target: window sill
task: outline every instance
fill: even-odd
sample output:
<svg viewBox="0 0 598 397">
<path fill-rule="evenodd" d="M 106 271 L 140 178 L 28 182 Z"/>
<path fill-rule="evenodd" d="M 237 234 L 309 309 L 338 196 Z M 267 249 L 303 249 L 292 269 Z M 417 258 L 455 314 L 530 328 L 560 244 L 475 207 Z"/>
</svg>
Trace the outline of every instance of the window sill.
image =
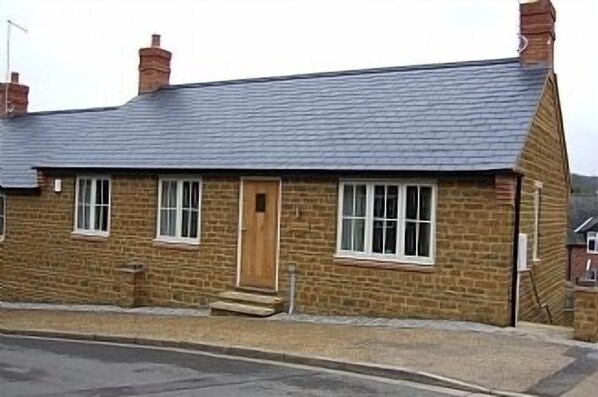
<svg viewBox="0 0 598 397">
<path fill-rule="evenodd" d="M 172 249 L 178 249 L 183 250 L 194 251 L 199 250 L 199 243 L 194 243 L 178 241 L 169 241 L 158 239 L 153 239 L 153 246 L 158 247 Z"/>
<path fill-rule="evenodd" d="M 108 235 L 91 234 L 87 234 L 82 232 L 71 232 L 71 238 L 76 240 L 80 240 L 96 242 L 104 242 L 108 240 Z"/>
<path fill-rule="evenodd" d="M 402 262 L 389 261 L 367 258 L 359 258 L 339 256 L 335 256 L 333 262 L 336 265 L 356 267 L 387 270 L 405 271 L 425 273 L 434 273 L 434 264 L 426 264 Z"/>
</svg>

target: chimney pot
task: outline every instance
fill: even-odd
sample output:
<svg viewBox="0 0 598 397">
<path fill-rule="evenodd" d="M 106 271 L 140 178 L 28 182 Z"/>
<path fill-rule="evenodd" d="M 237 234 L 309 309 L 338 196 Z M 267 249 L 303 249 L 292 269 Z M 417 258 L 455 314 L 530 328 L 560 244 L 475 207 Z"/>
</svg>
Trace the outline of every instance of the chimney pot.
<svg viewBox="0 0 598 397">
<path fill-rule="evenodd" d="M 161 36 L 158 34 L 153 34 L 152 37 L 151 47 L 160 47 L 160 40 Z"/>
<path fill-rule="evenodd" d="M 19 81 L 19 73 L 15 72 L 11 72 L 11 83 L 18 83 Z"/>
</svg>

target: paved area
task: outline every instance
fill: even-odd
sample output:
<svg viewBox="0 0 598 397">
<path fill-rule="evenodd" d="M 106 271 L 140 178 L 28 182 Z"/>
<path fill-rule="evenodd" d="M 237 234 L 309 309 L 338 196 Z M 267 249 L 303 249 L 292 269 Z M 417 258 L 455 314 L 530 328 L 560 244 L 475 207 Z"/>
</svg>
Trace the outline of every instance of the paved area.
<svg viewBox="0 0 598 397">
<path fill-rule="evenodd" d="M 0 337 L 0 393 L 3 397 L 30 396 L 44 397 L 95 396 L 109 397 L 124 396 L 160 396 L 164 397 L 201 396 L 244 396 L 248 397 L 287 396 L 385 396 L 425 397 L 473 396 L 469 393 L 401 382 L 397 382 L 311 368 L 272 364 L 250 360 L 242 360 L 232 357 L 219 357 L 189 352 L 82 342 L 59 341 L 35 338 Z"/>
<path fill-rule="evenodd" d="M 366 327 L 385 327 L 405 329 L 415 329 L 461 331 L 468 331 L 513 336 L 517 336 L 566 345 L 598 350 L 598 344 L 594 344 L 572 340 L 573 332 L 571 328 L 550 326 L 521 322 L 517 328 L 503 328 L 484 324 L 461 321 L 414 319 L 379 318 L 356 316 L 323 316 L 304 314 L 292 314 L 281 313 L 264 319 L 270 321 L 285 321 L 321 324 L 352 325 Z M 162 316 L 208 317 L 210 313 L 208 308 L 198 308 L 194 309 L 184 308 L 149 307 L 126 308 L 110 305 L 45 304 L 41 303 L 6 302 L 0 302 L 0 310 L 34 310 L 80 312 L 93 313 L 115 313 L 140 314 Z"/>
<path fill-rule="evenodd" d="M 56 311 L 81 312 L 94 313 L 119 313 L 142 314 L 194 317 L 205 317 L 209 316 L 210 312 L 209 308 L 199 308 L 195 309 L 183 308 L 153 307 L 145 307 L 127 308 L 111 305 L 94 305 L 72 304 L 51 304 L 37 303 L 15 302 L 0 302 L 0 310 L 33 310 Z"/>
<path fill-rule="evenodd" d="M 229 317 L 175 316 L 160 316 L 147 314 L 70 312 L 51 310 L 4 310 L 0 315 L 0 328 L 18 330 L 49 330 L 97 335 L 104 335 L 201 343 L 224 346 L 233 346 L 344 361 L 399 367 L 430 373 L 493 389 L 523 393 L 529 392 L 546 396 L 585 396 L 575 389 L 584 385 L 590 389 L 598 369 L 597 346 L 588 344 L 577 346 L 554 343 L 538 338 L 506 332 L 475 331 L 458 329 L 412 328 L 401 328 L 382 326 L 290 321 L 268 321 Z"/>
</svg>

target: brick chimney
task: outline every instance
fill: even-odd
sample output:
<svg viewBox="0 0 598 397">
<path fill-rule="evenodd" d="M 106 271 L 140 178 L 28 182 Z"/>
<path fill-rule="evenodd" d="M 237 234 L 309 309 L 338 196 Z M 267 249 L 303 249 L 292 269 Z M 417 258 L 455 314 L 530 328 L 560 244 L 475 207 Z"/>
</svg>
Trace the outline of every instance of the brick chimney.
<svg viewBox="0 0 598 397">
<path fill-rule="evenodd" d="M 550 0 L 520 0 L 520 30 L 521 42 L 520 47 L 520 63 L 525 66 L 539 65 L 552 67 L 554 55 L 554 44 L 556 37 L 555 33 L 556 11 Z"/>
<path fill-rule="evenodd" d="M 139 55 L 140 59 L 139 66 L 139 94 L 149 93 L 169 85 L 171 53 L 164 49 L 160 48 L 160 35 L 154 34 L 152 37 L 151 47 L 139 49 Z"/>
<path fill-rule="evenodd" d="M 19 74 L 15 72 L 12 72 L 10 78 L 10 82 L 0 84 L 0 117 L 11 117 L 26 114 L 28 106 L 28 97 L 29 87 L 25 85 L 19 84 Z"/>
</svg>

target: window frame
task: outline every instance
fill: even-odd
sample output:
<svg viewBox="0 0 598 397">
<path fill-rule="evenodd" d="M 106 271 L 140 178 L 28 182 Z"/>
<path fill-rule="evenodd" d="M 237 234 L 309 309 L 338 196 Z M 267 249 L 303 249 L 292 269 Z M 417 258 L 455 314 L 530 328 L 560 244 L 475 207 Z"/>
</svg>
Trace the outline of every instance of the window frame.
<svg viewBox="0 0 598 397">
<path fill-rule="evenodd" d="M 435 264 L 436 242 L 437 184 L 435 180 L 423 179 L 340 179 L 338 187 L 336 249 L 335 257 L 350 259 L 422 265 L 430 266 Z M 406 222 L 406 194 L 407 186 L 431 187 L 431 193 L 430 240 L 430 253 L 429 257 L 410 256 L 405 254 L 405 243 L 404 245 Z M 398 206 L 397 233 L 397 254 L 376 253 L 372 252 L 372 242 L 374 215 L 374 185 L 398 185 Z M 344 187 L 348 184 L 366 184 L 366 211 L 364 233 L 364 252 L 350 251 L 341 249 L 342 241 L 342 230 L 344 195 Z"/>
<path fill-rule="evenodd" d="M 201 223 L 202 201 L 203 185 L 202 178 L 198 176 L 162 176 L 158 178 L 158 196 L 156 218 L 156 233 L 155 241 L 167 243 L 175 243 L 193 245 L 199 245 L 201 240 Z M 199 186 L 198 197 L 198 203 L 197 238 L 181 237 L 182 217 L 182 203 L 183 199 L 182 195 L 183 185 L 184 182 L 197 182 Z M 161 226 L 162 196 L 163 182 L 176 182 L 177 192 L 176 221 L 175 228 L 177 236 L 164 236 L 160 234 Z"/>
<path fill-rule="evenodd" d="M 0 219 L 1 217 L 3 221 L 2 223 L 2 227 L 0 230 L 0 242 L 4 241 L 6 233 L 6 219 L 7 221 L 6 212 L 6 204 L 7 196 L 4 192 L 0 191 L 0 196 L 3 200 L 2 201 L 2 205 L 0 209 Z"/>
<path fill-rule="evenodd" d="M 540 246 L 539 242 L 540 236 L 541 210 L 542 200 L 543 183 L 535 180 L 534 185 L 533 201 L 534 211 L 533 235 L 532 256 L 532 261 L 536 262 L 540 261 L 539 250 Z"/>
<path fill-rule="evenodd" d="M 588 233 L 587 231 L 586 244 L 586 249 L 588 254 L 598 254 L 598 232 L 590 231 Z M 589 245 L 590 240 L 594 240 L 594 250 L 590 250 Z"/>
<path fill-rule="evenodd" d="M 111 226 L 112 178 L 108 175 L 77 175 L 75 185 L 75 204 L 73 232 L 75 234 L 89 236 L 109 237 Z M 108 197 L 108 202 L 107 227 L 107 231 L 91 229 L 82 229 L 78 227 L 79 207 L 79 193 L 80 181 L 83 179 L 87 179 L 92 181 L 91 198 L 95 197 L 97 181 L 100 180 L 107 180 L 109 192 Z M 95 224 L 95 211 L 96 205 L 95 200 L 92 200 L 90 214 L 90 226 Z"/>
</svg>

